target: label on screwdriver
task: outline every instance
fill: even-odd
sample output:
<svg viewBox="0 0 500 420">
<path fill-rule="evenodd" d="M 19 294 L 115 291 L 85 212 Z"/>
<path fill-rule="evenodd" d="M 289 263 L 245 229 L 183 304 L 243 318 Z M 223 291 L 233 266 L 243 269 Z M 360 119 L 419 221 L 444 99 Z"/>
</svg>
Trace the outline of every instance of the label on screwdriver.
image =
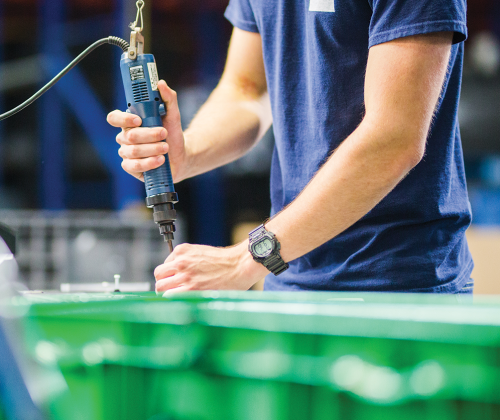
<svg viewBox="0 0 500 420">
<path fill-rule="evenodd" d="M 146 78 L 145 77 L 144 74 L 144 70 L 142 65 L 137 66 L 131 67 L 130 68 L 130 73 L 132 82 L 133 81 Z"/>
<path fill-rule="evenodd" d="M 151 85 L 151 87 L 153 91 L 157 91 L 158 89 L 157 85 L 158 83 L 158 76 L 156 64 L 154 62 L 150 62 L 148 63 L 147 63 L 149 74 Z"/>
</svg>

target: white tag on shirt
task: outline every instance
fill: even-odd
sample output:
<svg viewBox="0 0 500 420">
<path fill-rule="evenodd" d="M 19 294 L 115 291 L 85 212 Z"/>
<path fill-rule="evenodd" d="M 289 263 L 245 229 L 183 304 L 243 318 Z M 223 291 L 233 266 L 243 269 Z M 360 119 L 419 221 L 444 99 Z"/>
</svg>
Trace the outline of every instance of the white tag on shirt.
<svg viewBox="0 0 500 420">
<path fill-rule="evenodd" d="M 334 0 L 310 0 L 310 2 L 309 11 L 320 12 L 335 12 L 335 9 Z"/>
</svg>

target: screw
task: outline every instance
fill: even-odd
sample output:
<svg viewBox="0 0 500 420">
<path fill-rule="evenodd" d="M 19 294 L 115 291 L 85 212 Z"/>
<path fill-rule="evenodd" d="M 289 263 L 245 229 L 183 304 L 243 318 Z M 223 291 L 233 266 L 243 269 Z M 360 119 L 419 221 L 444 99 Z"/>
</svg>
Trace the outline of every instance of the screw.
<svg viewBox="0 0 500 420">
<path fill-rule="evenodd" d="M 115 286 L 115 290 L 113 291 L 117 292 L 120 292 L 119 287 L 120 278 L 121 278 L 120 274 L 115 274 L 114 277 Z"/>
</svg>

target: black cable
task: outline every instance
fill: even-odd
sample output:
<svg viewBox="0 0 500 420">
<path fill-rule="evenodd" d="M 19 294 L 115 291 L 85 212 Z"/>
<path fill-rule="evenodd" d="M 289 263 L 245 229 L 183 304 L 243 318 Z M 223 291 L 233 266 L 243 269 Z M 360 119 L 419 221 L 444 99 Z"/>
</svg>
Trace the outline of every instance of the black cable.
<svg viewBox="0 0 500 420">
<path fill-rule="evenodd" d="M 106 44 L 120 46 L 125 53 L 129 47 L 129 42 L 117 37 L 111 36 L 97 41 L 91 45 L 80 54 L 57 75 L 40 90 L 27 100 L 15 108 L 5 113 L 0 115 L 0 121 L 10 117 L 24 109 L 38 99 L 53 86 L 66 74 L 91 52 L 100 46 Z"/>
</svg>

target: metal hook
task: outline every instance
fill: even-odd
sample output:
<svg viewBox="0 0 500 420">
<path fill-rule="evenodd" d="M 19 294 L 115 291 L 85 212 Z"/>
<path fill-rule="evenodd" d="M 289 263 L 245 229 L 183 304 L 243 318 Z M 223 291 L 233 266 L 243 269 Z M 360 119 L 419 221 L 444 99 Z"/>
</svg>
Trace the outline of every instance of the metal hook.
<svg viewBox="0 0 500 420">
<path fill-rule="evenodd" d="M 142 11 L 145 5 L 144 0 L 138 0 L 136 3 L 137 9 L 137 13 L 135 21 L 130 26 L 132 30 L 136 30 L 140 33 L 143 29 L 144 25 L 143 19 L 143 15 Z M 138 22 L 140 16 L 141 24 L 140 28 L 136 27 Z"/>
</svg>

